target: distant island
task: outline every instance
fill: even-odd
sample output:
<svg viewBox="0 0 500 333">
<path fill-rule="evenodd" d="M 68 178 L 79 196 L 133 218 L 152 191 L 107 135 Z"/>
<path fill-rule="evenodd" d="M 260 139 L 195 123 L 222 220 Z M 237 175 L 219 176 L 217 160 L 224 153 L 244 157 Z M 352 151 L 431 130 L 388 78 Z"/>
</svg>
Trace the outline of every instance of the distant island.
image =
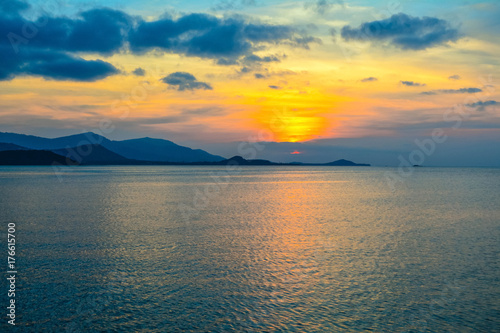
<svg viewBox="0 0 500 333">
<path fill-rule="evenodd" d="M 246 159 L 240 156 L 235 156 L 228 159 L 207 152 L 203 150 L 180 146 L 167 140 L 147 138 L 119 141 L 113 141 L 94 133 L 88 133 L 52 139 L 13 133 L 0 133 L 0 165 L 194 165 L 230 165 L 269 166 L 370 166 L 370 164 L 361 164 L 342 159 L 327 163 L 303 163 L 299 162 L 281 163 L 260 159 Z"/>
</svg>

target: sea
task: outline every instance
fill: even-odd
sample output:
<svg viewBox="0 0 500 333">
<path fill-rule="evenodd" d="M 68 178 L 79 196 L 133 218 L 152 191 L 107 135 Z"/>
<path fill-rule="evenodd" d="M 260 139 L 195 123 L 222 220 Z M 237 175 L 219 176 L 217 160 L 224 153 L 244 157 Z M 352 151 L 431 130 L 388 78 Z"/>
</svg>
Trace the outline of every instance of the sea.
<svg viewBox="0 0 500 333">
<path fill-rule="evenodd" d="M 500 168 L 454 168 L 422 167 L 394 180 L 400 170 L 394 168 L 297 166 L 237 166 L 220 166 L 0 167 L 0 229 L 4 278 L 0 286 L 1 332 L 32 332 L 500 332 Z M 15 325 L 9 324 L 10 300 L 15 300 Z M 8 253 L 7 240 L 15 237 L 15 253 Z M 11 275 L 15 276 L 15 295 L 10 294 Z"/>
</svg>

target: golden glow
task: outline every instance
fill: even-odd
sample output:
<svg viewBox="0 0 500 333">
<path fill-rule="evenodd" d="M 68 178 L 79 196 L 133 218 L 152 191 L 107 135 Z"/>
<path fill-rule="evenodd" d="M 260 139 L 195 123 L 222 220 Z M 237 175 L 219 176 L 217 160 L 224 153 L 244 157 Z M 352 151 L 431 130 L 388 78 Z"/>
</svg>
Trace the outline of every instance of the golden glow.
<svg viewBox="0 0 500 333">
<path fill-rule="evenodd" d="M 275 140 L 281 142 L 287 141 L 288 142 L 293 142 L 304 141 L 316 138 L 327 132 L 328 125 L 326 119 L 319 117 L 309 116 L 311 117 L 303 116 L 291 116 L 281 118 L 282 123 L 282 127 L 278 127 L 272 128 L 275 136 Z"/>
</svg>

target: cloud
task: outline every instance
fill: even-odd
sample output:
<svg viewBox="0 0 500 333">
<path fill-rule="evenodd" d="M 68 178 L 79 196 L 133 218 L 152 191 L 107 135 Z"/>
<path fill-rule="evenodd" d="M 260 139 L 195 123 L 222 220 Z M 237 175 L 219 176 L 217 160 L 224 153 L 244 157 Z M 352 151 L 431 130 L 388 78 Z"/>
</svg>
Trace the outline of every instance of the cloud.
<svg viewBox="0 0 500 333">
<path fill-rule="evenodd" d="M 300 37 L 296 37 L 292 38 L 291 42 L 288 42 L 288 44 L 294 46 L 303 48 L 309 50 L 310 46 L 309 45 L 314 43 L 318 44 L 322 44 L 322 40 L 318 38 L 310 36 L 302 36 Z"/>
<path fill-rule="evenodd" d="M 116 120 L 114 122 L 115 124 L 120 125 L 130 124 L 135 125 L 154 125 L 159 124 L 180 123 L 189 120 L 189 116 L 181 115 L 176 115 L 172 116 L 157 117 L 143 118 L 145 117 L 139 118 L 131 118 Z"/>
<path fill-rule="evenodd" d="M 293 30 L 291 27 L 282 25 L 276 25 L 252 24 L 248 24 L 243 27 L 242 34 L 249 40 L 253 42 L 272 42 L 282 40 L 291 39 L 293 34 Z"/>
<path fill-rule="evenodd" d="M 340 0 L 333 1 L 323 0 L 316 0 L 314 1 L 305 3 L 304 6 L 305 9 L 314 11 L 316 13 L 321 15 L 325 15 L 328 11 L 330 11 L 335 4 L 336 4 L 340 5 L 344 7 L 345 5 L 344 1 Z"/>
<path fill-rule="evenodd" d="M 233 59 L 221 58 L 217 60 L 217 64 L 219 65 L 226 66 L 237 65 L 240 63 L 235 59 Z"/>
<path fill-rule="evenodd" d="M 13 14 L 15 16 L 16 16 L 21 12 L 31 7 L 30 6 L 30 5 L 22 1 L 16 0 L 7 0 L 9 1 L 3 0 L 5 1 L 0 1 L 0 13 L 1 11 L 3 16 L 4 14 L 5 16 Z"/>
<path fill-rule="evenodd" d="M 80 58 L 76 58 L 68 56 L 60 56 L 51 61 L 32 63 L 28 66 L 24 68 L 26 74 L 36 75 L 53 79 L 58 80 L 94 81 L 102 79 L 108 76 L 119 72 L 115 67 L 108 63 L 101 60 L 96 60 L 88 61 Z"/>
<path fill-rule="evenodd" d="M 132 18 L 123 12 L 106 8 L 100 8 L 87 11 L 81 13 L 79 18 L 75 19 L 64 18 L 46 17 L 39 18 L 38 21 L 43 20 L 47 21 L 39 30 L 36 36 L 31 40 L 29 44 L 34 46 L 70 52 L 86 52 L 99 53 L 105 55 L 111 55 L 117 52 L 123 48 L 126 41 L 128 32 L 132 22 Z"/>
<path fill-rule="evenodd" d="M 147 72 L 143 69 L 139 67 L 140 68 L 136 68 L 133 72 L 132 70 L 132 74 L 136 75 L 137 76 L 144 76 L 146 73 Z"/>
<path fill-rule="evenodd" d="M 41 17 L 34 21 L 29 21 L 23 18 L 19 12 L 29 7 L 26 3 L 19 1 L 4 1 L 0 7 L 0 72 L 0 80 L 9 80 L 21 75 L 41 76 L 47 79 L 83 81 L 95 81 L 120 72 L 110 63 L 100 60 L 86 60 L 71 53 L 78 52 L 100 53 L 108 55 L 118 51 L 124 44 L 124 33 L 128 18 L 126 14 L 108 9 L 96 9 L 81 13 L 79 18 L 74 20 L 66 18 Z"/>
<path fill-rule="evenodd" d="M 411 81 L 400 81 L 400 83 L 406 86 L 410 86 L 417 87 L 426 86 L 426 84 L 419 83 Z"/>
<path fill-rule="evenodd" d="M 281 62 L 280 61 L 280 59 L 276 56 L 269 56 L 261 57 L 254 54 L 250 54 L 252 55 L 245 56 L 243 60 L 244 62 L 251 63 L 255 62 L 258 63 Z"/>
<path fill-rule="evenodd" d="M 462 88 L 460 89 L 444 89 L 422 92 L 421 94 L 427 95 L 446 94 L 453 94 L 468 93 L 470 94 L 475 93 L 482 92 L 482 89 L 476 88 Z"/>
<path fill-rule="evenodd" d="M 56 51 L 27 48 L 21 49 L 19 53 L 15 53 L 11 46 L 0 45 L 0 80 L 10 80 L 19 75 L 25 75 L 40 76 L 47 79 L 60 80 L 89 81 L 94 81 L 99 80 L 111 75 L 119 73 L 119 70 L 112 65 L 101 60 L 87 60 L 77 57 Z"/>
<path fill-rule="evenodd" d="M 256 79 L 261 79 L 265 78 L 265 75 L 257 73 L 255 74 L 254 75 Z"/>
<path fill-rule="evenodd" d="M 205 116 L 224 115 L 228 113 L 228 110 L 220 107 L 218 106 L 210 106 L 206 107 L 200 107 L 192 109 L 184 109 L 180 112 L 184 115 L 188 115 L 203 116 Z"/>
<path fill-rule="evenodd" d="M 459 80 L 462 78 L 458 75 L 451 75 L 453 76 L 449 76 L 448 79 L 451 80 Z"/>
<path fill-rule="evenodd" d="M 96 8 L 82 12 L 74 18 L 50 16 L 47 12 L 34 21 L 27 20 L 19 13 L 29 7 L 26 3 L 18 0 L 0 1 L 0 48 L 7 53 L 0 56 L 5 62 L 0 63 L 0 80 L 8 80 L 20 75 L 39 75 L 49 79 L 88 80 L 100 79 L 119 72 L 114 66 L 101 60 L 84 60 L 81 54 L 96 54 L 107 56 L 123 52 L 138 54 L 155 51 L 216 60 L 218 65 L 234 65 L 252 61 L 262 63 L 280 61 L 276 56 L 257 57 L 253 52 L 265 50 L 268 46 L 279 44 L 308 48 L 308 44 L 320 41 L 286 25 L 273 25 L 255 22 L 241 16 L 226 17 L 222 18 L 213 15 L 196 13 L 182 15 L 176 18 L 166 17 L 153 21 L 147 21 L 137 16 L 131 16 L 122 11 L 105 8 Z M 58 59 L 57 64 L 47 64 L 47 58 Z M 89 75 L 80 74 L 82 68 L 89 68 Z M 35 28 L 28 30 L 30 35 L 27 37 L 26 26 Z M 72 63 L 76 66 L 74 70 L 69 69 Z M 241 1 L 248 5 L 253 1 Z"/>
<path fill-rule="evenodd" d="M 177 86 L 177 90 L 180 91 L 200 89 L 206 90 L 210 90 L 214 89 L 207 83 L 198 81 L 192 74 L 185 72 L 175 72 L 163 78 L 162 81 L 167 84 L 173 86 Z"/>
<path fill-rule="evenodd" d="M 452 28 L 447 21 L 441 19 L 430 17 L 412 17 L 402 13 L 394 15 L 387 19 L 363 23 L 360 27 L 356 28 L 349 26 L 344 26 L 341 31 L 341 36 L 347 41 L 355 40 L 362 41 L 386 41 L 401 49 L 408 50 L 421 50 L 451 42 L 457 41 L 461 36 L 457 29 Z"/>
<path fill-rule="evenodd" d="M 360 81 L 362 82 L 371 82 L 378 81 L 378 79 L 374 77 L 367 77 L 369 78 L 365 78 Z"/>
<path fill-rule="evenodd" d="M 480 101 L 475 103 L 467 104 L 465 105 L 468 107 L 475 108 L 479 108 L 476 110 L 480 111 L 484 111 L 486 106 L 500 105 L 500 102 L 494 101 L 495 100 L 491 100 L 487 101 Z"/>
<path fill-rule="evenodd" d="M 218 11 L 233 10 L 242 9 L 247 6 L 256 6 L 256 0 L 221 0 L 212 7 L 211 10 Z"/>
<path fill-rule="evenodd" d="M 269 88 L 277 90 L 281 89 L 281 87 L 274 85 L 269 85 Z"/>
<path fill-rule="evenodd" d="M 232 57 L 236 57 L 251 51 L 252 45 L 246 38 L 240 38 L 240 25 L 233 23 L 228 23 L 230 24 L 214 27 L 207 32 L 191 39 L 186 45 L 186 54 L 190 56 L 195 56 L 205 58 L 216 58 L 221 56 Z"/>
<path fill-rule="evenodd" d="M 259 23 L 251 23 L 246 21 L 241 17 L 232 17 L 220 18 L 206 14 L 189 14 L 176 19 L 168 17 L 155 21 L 147 22 L 140 19 L 136 27 L 130 32 L 129 41 L 132 52 L 141 53 L 156 49 L 165 52 L 181 54 L 195 57 L 217 59 L 217 63 L 223 65 L 231 65 L 236 64 L 238 59 L 248 57 L 257 57 L 253 53 L 262 49 L 267 44 L 286 44 L 301 47 L 308 47 L 309 43 L 318 42 L 315 38 L 301 34 L 291 27 L 284 25 L 271 25 Z M 259 60 L 266 62 L 277 60 L 270 57 Z"/>
</svg>

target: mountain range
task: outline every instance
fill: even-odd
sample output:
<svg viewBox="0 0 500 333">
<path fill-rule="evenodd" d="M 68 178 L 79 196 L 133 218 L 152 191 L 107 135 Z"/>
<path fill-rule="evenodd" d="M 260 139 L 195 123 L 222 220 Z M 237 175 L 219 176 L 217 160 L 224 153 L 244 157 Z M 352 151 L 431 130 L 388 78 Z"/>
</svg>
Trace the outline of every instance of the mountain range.
<svg viewBox="0 0 500 333">
<path fill-rule="evenodd" d="M 212 162 L 224 160 L 222 156 L 212 155 L 205 151 L 181 146 L 167 140 L 147 138 L 136 139 L 120 141 L 112 141 L 100 135 L 91 132 L 57 138 L 51 139 L 21 134 L 0 132 L 0 142 L 6 144 L 13 144 L 22 147 L 35 150 L 48 150 L 53 151 L 57 150 L 60 154 L 64 150 L 71 154 L 71 148 L 92 145 L 94 146 L 99 145 L 106 149 L 127 159 L 161 162 Z"/>
<path fill-rule="evenodd" d="M 49 165 L 53 164 L 72 165 L 78 164 L 83 165 L 225 165 L 230 163 L 241 165 L 313 165 L 336 166 L 369 166 L 369 164 L 359 164 L 342 159 L 337 161 L 323 164 L 307 163 L 277 163 L 266 160 L 248 160 L 236 155 L 229 159 L 216 155 L 211 154 L 201 149 L 194 149 L 178 145 L 171 141 L 160 139 L 144 138 L 120 141 L 114 141 L 97 134 L 91 132 L 51 139 L 21 134 L 0 132 L 0 165 Z"/>
</svg>

